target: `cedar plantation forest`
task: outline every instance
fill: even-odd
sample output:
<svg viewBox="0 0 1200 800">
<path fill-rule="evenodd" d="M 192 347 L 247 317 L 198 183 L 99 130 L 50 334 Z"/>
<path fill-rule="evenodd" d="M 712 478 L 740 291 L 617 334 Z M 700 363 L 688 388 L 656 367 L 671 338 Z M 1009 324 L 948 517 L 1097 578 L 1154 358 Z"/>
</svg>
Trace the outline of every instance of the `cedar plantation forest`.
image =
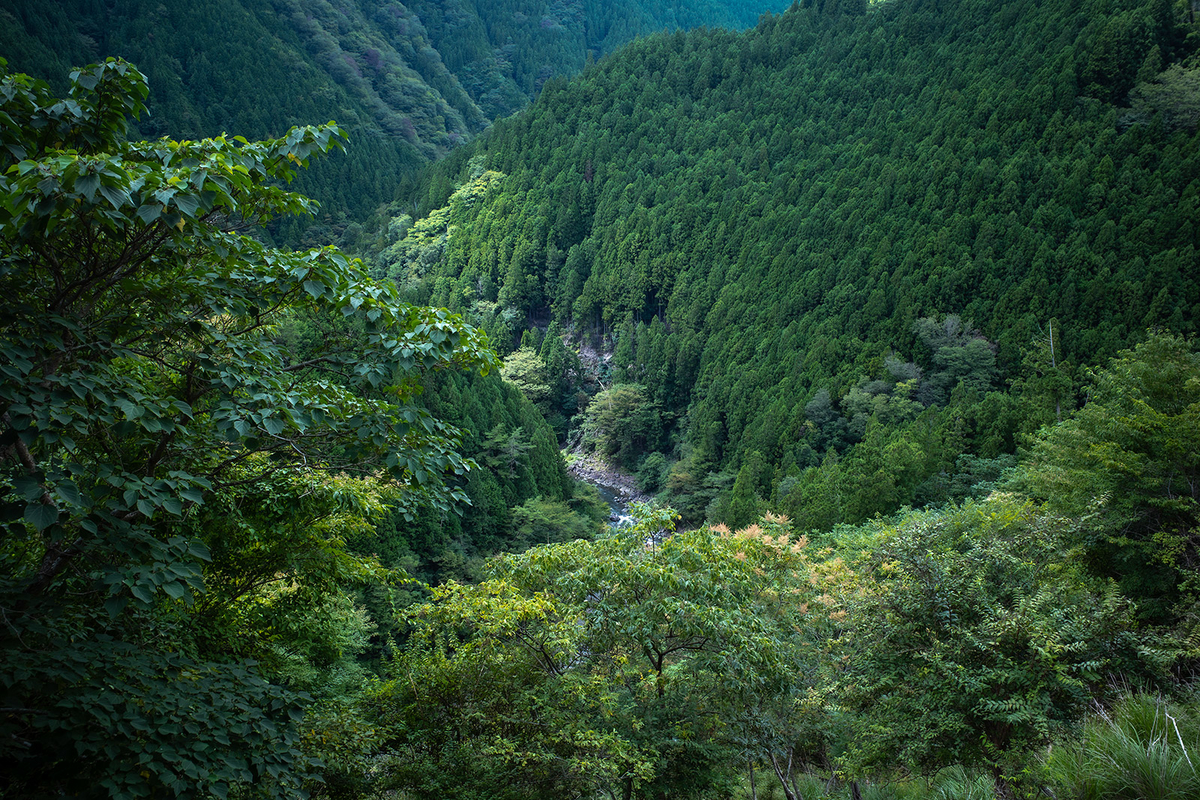
<svg viewBox="0 0 1200 800">
<path fill-rule="evenodd" d="M 746 0 L 638 3 L 591 0 L 216 0 L 169 4 L 67 0 L 0 10 L 0 798 L 707 799 L 1200 798 L 1200 258 L 1200 28 L 1192 0 L 804 0 L 788 8 Z M 583 474 L 631 487 L 629 524 L 609 526 L 610 507 Z"/>
</svg>

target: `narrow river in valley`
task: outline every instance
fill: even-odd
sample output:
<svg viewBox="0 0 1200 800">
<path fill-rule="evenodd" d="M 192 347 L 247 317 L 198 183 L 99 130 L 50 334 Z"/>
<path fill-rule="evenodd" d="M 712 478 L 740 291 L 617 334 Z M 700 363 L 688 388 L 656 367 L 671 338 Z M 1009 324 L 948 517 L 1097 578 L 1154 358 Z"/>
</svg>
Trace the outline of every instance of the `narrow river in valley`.
<svg viewBox="0 0 1200 800">
<path fill-rule="evenodd" d="M 596 488 L 602 500 L 609 506 L 611 526 L 629 525 L 632 521 L 629 510 L 630 503 L 634 501 L 650 501 L 649 497 L 641 494 L 637 491 L 636 482 L 633 477 L 620 473 L 593 456 L 576 455 L 568 460 L 568 470 L 573 477 Z"/>
<path fill-rule="evenodd" d="M 621 494 L 606 486 L 596 483 L 591 483 L 598 491 L 601 498 L 608 504 L 610 511 L 609 520 L 611 526 L 619 527 L 631 523 L 632 519 L 629 515 L 627 503 Z"/>
</svg>

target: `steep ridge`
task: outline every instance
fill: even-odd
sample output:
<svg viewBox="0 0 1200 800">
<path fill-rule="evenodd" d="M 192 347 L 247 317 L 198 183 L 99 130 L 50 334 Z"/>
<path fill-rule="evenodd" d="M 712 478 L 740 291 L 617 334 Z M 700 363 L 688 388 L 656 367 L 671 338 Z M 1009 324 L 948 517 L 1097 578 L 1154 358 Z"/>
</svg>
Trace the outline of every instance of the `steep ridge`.
<svg viewBox="0 0 1200 800">
<path fill-rule="evenodd" d="M 17 2 L 0 9 L 0 55 L 9 60 L 9 69 L 61 82 L 69 69 L 116 54 L 139 66 L 151 80 L 150 118 L 141 120 L 141 134 L 197 138 L 231 130 L 251 138 L 279 134 L 294 124 L 335 119 L 352 133 L 349 151 L 303 177 L 297 188 L 325 203 L 333 215 L 311 238 L 343 233 L 346 226 L 391 200 L 397 187 L 417 168 L 471 139 L 492 121 L 524 107 L 550 76 L 578 72 L 590 57 L 599 56 L 635 36 L 678 26 L 715 25 L 745 28 L 763 11 L 783 8 L 783 0 L 692 0 L 682 3 L 603 3 L 590 0 L 509 0 L 500 4 L 461 0 L 419 0 L 406 4 L 385 0 L 221 0 L 160 3 L 155 0 L 63 0 L 59 2 Z"/>
<path fill-rule="evenodd" d="M 1074 404 L 1083 365 L 1098 363 L 1157 327 L 1194 333 L 1200 288 L 1188 275 L 1196 262 L 1200 164 L 1197 158 L 1194 23 L 1166 2 L 1014 2 L 907 0 L 875 6 L 806 3 L 743 34 L 711 31 L 665 35 L 636 43 L 570 81 L 552 81 L 529 112 L 497 125 L 470 160 L 459 160 L 455 198 L 379 256 L 380 267 L 435 303 L 475 314 L 502 351 L 514 349 L 522 327 L 554 321 L 577 336 L 599 336 L 614 352 L 611 380 L 643 385 L 650 417 L 642 452 L 661 450 L 675 465 L 662 480 L 691 517 L 728 515 L 732 497 L 776 505 L 819 527 L 946 496 L 949 484 L 987 485 L 1020 439 Z M 431 183 L 450 189 L 448 172 Z"/>
</svg>

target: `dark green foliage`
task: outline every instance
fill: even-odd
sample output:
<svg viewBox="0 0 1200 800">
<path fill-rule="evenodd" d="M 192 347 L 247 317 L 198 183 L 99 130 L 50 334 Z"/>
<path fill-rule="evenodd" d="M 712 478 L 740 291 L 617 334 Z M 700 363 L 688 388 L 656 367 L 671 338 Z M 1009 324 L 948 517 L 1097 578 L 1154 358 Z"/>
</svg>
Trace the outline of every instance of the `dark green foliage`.
<svg viewBox="0 0 1200 800">
<path fill-rule="evenodd" d="M 0 734 L 9 742 L 24 742 L 25 746 L 5 746 L 4 798 L 51 796 L 133 798 L 161 792 L 180 798 L 228 797 L 232 785 L 254 785 L 256 797 L 297 797 L 313 766 L 301 752 L 295 724 L 303 715 L 303 697 L 265 681 L 252 662 L 205 661 L 180 653 L 157 652 L 122 640 L 122 632 L 109 630 L 108 620 L 86 620 L 89 639 L 78 639 L 80 620 L 50 619 L 24 629 L 28 650 L 6 650 L 0 688 L 8 706 L 0 723 Z"/>
<path fill-rule="evenodd" d="M 197 138 L 234 130 L 252 138 L 277 136 L 297 122 L 339 118 L 352 133 L 354 144 L 342 155 L 319 166 L 298 181 L 297 187 L 323 201 L 327 213 L 316 221 L 314 245 L 324 243 L 346 231 L 347 213 L 363 218 L 388 198 L 403 176 L 483 129 L 487 120 L 414 30 L 410 37 L 388 40 L 384 28 L 352 5 L 339 11 L 333 4 L 227 0 L 162 4 L 133 0 L 113 6 L 83 0 L 45 4 L 24 2 L 4 13 L 8 24 L 0 25 L 0 53 L 10 56 L 13 67 L 58 80 L 68 65 L 118 55 L 140 65 L 154 88 L 149 117 L 138 123 L 141 135 Z M 290 222 L 275 231 L 295 230 Z"/>
<path fill-rule="evenodd" d="M 533 20 L 533 4 L 221 2 L 232 65 L 245 32 L 305 50 L 291 68 L 308 101 L 333 104 L 382 153 L 399 142 L 415 161 L 450 150 L 454 135 L 543 91 L 536 105 L 426 175 L 378 233 L 332 214 L 307 233 L 375 247 L 380 285 L 336 252 L 282 253 L 215 227 L 217 220 L 304 209 L 306 201 L 263 185 L 341 137 L 331 125 L 270 142 L 124 143 L 121 118 L 145 93 L 125 64 L 81 74 L 73 107 L 28 81 L 5 83 L 3 236 L 5 416 L 0 753 L 16 772 L 9 794 L 253 793 L 298 796 L 322 773 L 329 795 L 401 787 L 428 796 L 730 796 L 733 770 L 771 759 L 784 787 L 793 764 L 850 775 L 934 772 L 955 761 L 989 770 L 1003 795 L 1031 753 L 1070 727 L 1115 670 L 1135 681 L 1197 652 L 1196 501 L 1197 360 L 1190 343 L 1200 304 L 1195 280 L 1200 170 L 1191 120 L 1193 44 L 1169 3 L 989 2 L 807 2 L 741 36 L 715 30 L 653 37 L 566 83 L 542 67 L 577 50 L 571 31 L 617 37 L 622 6 L 561 5 Z M 571 434 L 677 500 L 687 518 L 742 526 L 658 537 L 659 526 L 597 539 L 604 506 L 566 476 L 557 440 Z M 176 15 L 195 33 L 205 15 L 187 3 L 157 19 L 136 4 L 80 5 L 79 21 L 111 12 L 113 37 L 130 30 L 159 81 L 195 71 L 230 97 L 201 51 L 168 60 L 147 33 L 177 39 Z M 1033 444 L 1024 481 L 1046 508 L 1001 493 L 1019 441 Z M 457 313 L 486 330 L 505 363 L 501 376 L 466 376 L 439 366 L 495 363 Z M 97 264 L 125 271 L 115 291 L 56 296 Z M 1086 365 L 1115 354 L 1149 329 L 1167 331 L 1113 361 L 1078 414 Z M 769 507 L 806 528 L 836 528 L 812 563 Z M 157 109 L 208 125 L 221 102 L 201 94 Z M 362 704 L 363 652 L 395 677 Z M 388 567 L 439 583 L 426 607 L 395 615 L 421 591 Z M 282 96 L 264 84 L 262 119 L 285 113 Z M 112 80 L 125 98 L 109 108 L 88 94 Z M 71 47 L 87 44 L 60 21 L 44 23 Z M 1136 614 L 1175 631 L 1134 635 Z M 332 183 L 369 206 L 372 187 Z M 204 757 L 179 747 L 180 729 L 206 748 Z M 120 257 L 131 241 L 147 256 L 132 267 Z M 414 310 L 400 299 L 449 306 L 449 313 Z M 468 588 L 446 578 L 497 578 Z M 379 480 L 387 467 L 408 491 Z"/>
<path fill-rule="evenodd" d="M 1001 455 L 990 459 L 968 454 L 958 456 L 951 472 L 943 471 L 933 476 L 916 488 L 914 496 L 916 504 L 922 506 L 939 505 L 946 502 L 961 503 L 968 499 L 982 500 L 1002 485 L 1003 481 L 1017 465 L 1017 458 L 1012 455 Z"/>
<path fill-rule="evenodd" d="M 952 763 L 989 767 L 1003 789 L 1021 752 L 1036 749 L 1081 716 L 1108 671 L 1152 673 L 1162 665 L 1140 663 L 1145 655 L 1133 633 L 1133 606 L 1109 585 L 1090 586 L 1065 554 L 1077 522 L 1045 515 L 1008 498 L 907 517 L 896 525 L 878 523 L 858 533 L 872 537 L 862 569 L 871 584 L 851 600 L 846 667 L 838 679 L 843 704 L 857 715 L 848 762 L 860 768 L 898 764 L 930 772 Z"/>
<path fill-rule="evenodd" d="M 308 244 L 358 245 L 356 225 L 394 197 L 422 166 L 470 140 L 490 123 L 527 105 L 550 76 L 579 72 L 591 56 L 606 53 L 635 36 L 669 28 L 714 25 L 745 28 L 764 10 L 782 10 L 784 0 L 695 0 L 685 3 L 610 2 L 550 3 L 540 0 L 493 2 L 419 0 L 405 4 L 388 0 L 201 0 L 97 2 L 93 0 L 19 1 L 0 9 L 0 53 L 17 70 L 58 81 L 71 65 L 117 55 L 141 66 L 154 89 L 150 116 L 139 123 L 141 135 L 198 138 L 233 130 L 251 138 L 277 136 L 294 124 L 337 118 L 352 134 L 348 150 L 300 177 L 297 188 L 321 201 L 326 211 L 302 234 L 296 222 L 274 225 L 273 234 Z"/>
<path fill-rule="evenodd" d="M 1023 485 L 1064 513 L 1090 517 L 1089 525 L 1079 540 L 1097 574 L 1118 578 L 1127 594 L 1140 600 L 1144 614 L 1161 621 L 1171 613 L 1194 615 L 1200 581 L 1200 438 L 1200 359 L 1187 339 L 1157 333 L 1131 351 L 1124 351 L 1098 374 L 1089 401 L 1073 418 L 1043 432 L 1034 445 L 1021 475 Z"/>
<path fill-rule="evenodd" d="M 1132 124 L 1113 103 L 1192 53 L 1191 27 L 1168 4 L 1130 0 L 1101 8 L 1063 1 L 1005 4 L 966 0 L 942 9 L 920 1 L 885 4 L 864 15 L 828 3 L 793 9 L 741 35 L 712 31 L 660 35 L 637 43 L 570 82 L 551 81 L 530 111 L 498 124 L 473 152 L 471 171 L 449 165 L 432 180 L 465 186 L 486 169 L 492 179 L 470 204 L 453 201 L 438 230 L 452 230 L 426 268 L 435 299 L 465 313 L 484 300 L 500 348 L 514 347 L 522 329 L 551 320 L 612 354 L 611 380 L 637 384 L 660 409 L 664 435 L 621 458 L 632 468 L 648 449 L 659 449 L 689 477 L 668 487 L 685 517 L 695 520 L 706 476 L 737 472 L 755 450 L 767 464 L 757 496 L 821 525 L 857 520 L 907 503 L 940 501 L 946 492 L 921 485 L 953 472 L 960 454 L 987 460 L 1015 452 L 1016 438 L 1074 410 L 1076 367 L 1113 354 L 1152 325 L 1187 334 L 1195 329 L 1200 288 L 1187 278 L 1200 244 L 1200 142 L 1187 125 Z M 853 476 L 832 495 L 790 491 L 833 450 Z M 882 427 L 866 442 L 871 418 Z"/>
<path fill-rule="evenodd" d="M 756 451 L 738 472 L 732 487 L 728 493 L 722 493 L 719 497 L 708 509 L 708 517 L 733 529 L 740 529 L 758 520 L 766 509 L 765 504 L 759 495 L 760 474 L 764 471 L 765 467 L 761 454 Z"/>
<path fill-rule="evenodd" d="M 459 515 L 428 511 L 409 521 L 397 516 L 381 527 L 378 539 L 361 545 L 390 566 L 404 566 L 414 575 L 430 582 L 476 578 L 484 558 L 505 551 L 518 551 L 535 544 L 595 536 L 608 514 L 598 515 L 586 499 L 586 491 L 567 474 L 554 433 L 535 408 L 516 388 L 494 375 L 482 377 L 437 371 L 426 376 L 420 401 L 436 416 L 454 420 L 462 429 L 462 452 L 478 464 L 460 485 L 465 501 Z"/>
<path fill-rule="evenodd" d="M 653 494 L 664 486 L 669 465 L 665 456 L 659 452 L 652 452 L 643 459 L 637 471 L 638 489 L 644 493 Z"/>
<path fill-rule="evenodd" d="M 316 774 L 313 755 L 336 750 L 301 734 L 322 726 L 361 751 L 353 720 L 318 706 L 304 720 L 293 688 L 335 683 L 330 674 L 367 628 L 341 587 L 383 569 L 345 549 L 387 507 L 408 518 L 424 507 L 445 510 L 464 495 L 454 483 L 471 465 L 456 450 L 460 434 L 412 402 L 418 377 L 429 370 L 495 364 L 479 333 L 448 312 L 403 304 L 393 285 L 371 282 L 360 263 L 331 248 L 284 253 L 228 226 L 231 221 L 305 212 L 310 201 L 281 187 L 312 157 L 333 149 L 345 134 L 333 124 L 292 128 L 281 138 L 127 141 L 128 118 L 145 112 L 146 78 L 127 62 L 114 59 L 72 72 L 70 95 L 60 101 L 45 83 L 0 71 L 0 610 L 1 760 L 7 769 L 2 791 L 16 798 L 59 795 L 128 797 L 228 795 L 299 797 Z M 287 332 L 304 319 L 341 319 L 327 330 L 356 329 L 358 336 L 313 337 L 303 359 Z M 305 623 L 307 616 L 337 617 L 347 622 L 342 632 Z"/>
</svg>

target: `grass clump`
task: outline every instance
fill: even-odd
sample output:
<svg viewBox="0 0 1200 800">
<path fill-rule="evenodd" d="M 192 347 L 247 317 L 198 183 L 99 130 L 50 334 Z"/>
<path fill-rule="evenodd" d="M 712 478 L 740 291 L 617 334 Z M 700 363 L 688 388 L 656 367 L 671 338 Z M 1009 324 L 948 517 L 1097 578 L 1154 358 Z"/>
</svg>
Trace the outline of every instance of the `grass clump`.
<svg viewBox="0 0 1200 800">
<path fill-rule="evenodd" d="M 1054 749 L 1047 758 L 1047 772 L 1063 791 L 1060 797 L 1075 800 L 1193 800 L 1200 797 L 1200 717 L 1195 708 L 1140 694 L 1124 698 L 1110 711 L 1100 711 L 1087 720 L 1081 738 L 1072 744 Z"/>
</svg>

